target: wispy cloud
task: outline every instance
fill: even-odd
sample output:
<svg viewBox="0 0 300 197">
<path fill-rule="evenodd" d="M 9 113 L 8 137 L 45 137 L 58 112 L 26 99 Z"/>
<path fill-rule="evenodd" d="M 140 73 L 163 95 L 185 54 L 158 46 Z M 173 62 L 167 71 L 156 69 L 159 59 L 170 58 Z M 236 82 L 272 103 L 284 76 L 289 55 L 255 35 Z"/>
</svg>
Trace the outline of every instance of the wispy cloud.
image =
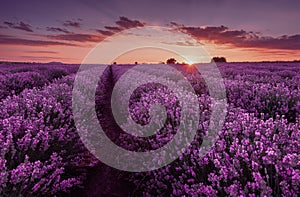
<svg viewBox="0 0 300 197">
<path fill-rule="evenodd" d="M 69 27 L 80 28 L 82 24 L 81 23 L 82 20 L 80 19 L 76 19 L 78 20 L 68 20 L 64 21 L 62 25 L 66 27 Z"/>
<path fill-rule="evenodd" d="M 96 31 L 101 34 L 106 36 L 110 36 L 123 30 L 138 27 L 142 27 L 146 25 L 146 23 L 135 19 L 130 19 L 126 17 L 122 16 L 120 16 L 119 19 L 114 23 L 118 26 L 106 26 L 104 27 L 106 30 L 97 29 Z"/>
<path fill-rule="evenodd" d="M 57 27 L 46 27 L 46 31 L 53 32 L 57 32 L 70 33 L 70 31 L 66 30 L 68 29 Z"/>
<path fill-rule="evenodd" d="M 35 54 L 58 54 L 58 52 L 54 51 L 43 51 L 39 50 L 39 51 L 32 50 L 30 51 L 25 51 L 26 53 Z"/>
<path fill-rule="evenodd" d="M 94 30 L 98 33 L 74 33 L 63 27 L 67 27 L 80 28 L 81 26 L 82 19 L 77 19 L 67 20 L 62 22 L 62 27 L 51 27 L 49 26 L 44 29 L 48 32 L 61 33 L 54 35 L 50 35 L 34 34 L 40 39 L 34 40 L 36 39 L 26 39 L 4 35 L 0 35 L 1 44 L 12 45 L 40 46 L 58 45 L 73 46 L 79 46 L 78 44 L 74 44 L 74 42 L 80 42 L 84 43 L 89 42 L 95 42 L 93 43 L 99 42 L 103 40 L 107 37 L 126 29 L 137 27 L 141 27 L 145 25 L 145 23 L 138 20 L 132 19 L 122 16 L 120 16 L 118 20 L 115 22 L 116 26 L 105 26 L 104 29 L 98 29 Z M 33 32 L 32 26 L 23 22 L 16 23 L 7 21 L 3 22 L 8 28 L 18 29 L 29 32 Z M 45 38 L 41 40 L 40 37 Z"/>
<path fill-rule="evenodd" d="M 128 19 L 127 17 L 121 16 L 117 22 L 116 20 L 116 24 L 120 26 L 122 28 L 127 29 L 137 27 L 142 27 L 146 24 L 142 22 L 137 20 Z"/>
<path fill-rule="evenodd" d="M 23 30 L 21 31 L 33 32 L 32 27 L 31 25 L 23 22 L 22 21 L 18 23 L 15 23 L 6 21 L 2 23 L 4 23 L 4 24 L 11 28 L 16 29 Z"/>
<path fill-rule="evenodd" d="M 171 45 L 184 46 L 199 46 L 197 45 L 202 43 L 198 42 L 194 42 L 187 40 L 186 41 L 182 41 L 168 42 L 163 42 L 161 43 Z"/>
<path fill-rule="evenodd" d="M 106 30 L 96 29 L 97 32 L 105 36 L 110 36 L 114 34 L 116 32 Z"/>
<path fill-rule="evenodd" d="M 60 61 L 64 61 L 75 60 L 72 58 L 57 57 L 47 56 L 29 56 L 25 55 L 23 56 L 19 56 L 27 60 L 28 62 L 28 60 L 31 61 L 46 61 L 48 62 L 52 60 L 55 61 L 59 60 Z"/>
<path fill-rule="evenodd" d="M 106 37 L 104 36 L 92 34 L 80 34 L 70 33 L 68 34 L 50 35 L 49 35 L 46 37 L 51 39 L 58 40 L 71 41 L 80 42 L 99 42 L 101 41 Z"/>
<path fill-rule="evenodd" d="M 123 29 L 119 27 L 105 26 L 105 29 L 110 30 L 108 31 L 118 32 L 122 30 Z"/>
<path fill-rule="evenodd" d="M 0 35 L 0 44 L 3 45 L 15 45 L 32 46 L 59 46 L 57 45 L 66 46 L 78 46 L 78 45 L 71 43 L 60 42 L 56 41 L 42 40 L 38 40 L 24 39 L 11 36 L 5 35 Z"/>
</svg>

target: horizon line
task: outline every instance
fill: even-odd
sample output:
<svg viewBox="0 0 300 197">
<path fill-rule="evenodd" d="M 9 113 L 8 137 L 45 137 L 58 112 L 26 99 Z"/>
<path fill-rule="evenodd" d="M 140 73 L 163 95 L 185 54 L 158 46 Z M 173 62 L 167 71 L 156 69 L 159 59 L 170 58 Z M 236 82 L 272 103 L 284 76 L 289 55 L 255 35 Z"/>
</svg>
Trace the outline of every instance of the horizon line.
<svg viewBox="0 0 300 197">
<path fill-rule="evenodd" d="M 23 64 L 59 64 L 72 65 L 77 64 L 75 65 L 80 65 L 83 63 L 74 63 L 56 62 L 57 61 L 49 62 L 44 62 L 26 61 L 28 62 L 20 61 L 1 61 L 0 59 L 0 64 L 6 63 Z M 217 63 L 281 63 L 296 62 L 300 62 L 300 58 L 299 60 L 279 60 L 271 61 L 273 60 L 259 61 L 234 61 L 218 62 L 214 62 Z M 88 64 L 95 65 L 117 65 L 135 65 L 136 63 L 116 63 L 117 64 L 112 63 L 108 64 L 109 63 L 90 63 Z M 189 65 L 202 64 L 213 63 L 211 62 L 199 62 L 191 64 L 190 64 L 183 62 L 181 63 L 175 63 L 178 65 Z M 148 65 L 155 64 L 168 64 L 164 62 L 153 63 L 142 62 L 144 63 L 138 63 L 136 64 L 150 64 Z"/>
</svg>

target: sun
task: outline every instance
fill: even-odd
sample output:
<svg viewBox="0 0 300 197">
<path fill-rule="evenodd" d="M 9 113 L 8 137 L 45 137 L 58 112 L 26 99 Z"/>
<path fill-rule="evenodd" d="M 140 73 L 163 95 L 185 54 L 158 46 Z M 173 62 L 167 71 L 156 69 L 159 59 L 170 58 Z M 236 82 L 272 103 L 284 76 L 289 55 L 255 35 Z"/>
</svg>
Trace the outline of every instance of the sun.
<svg viewBox="0 0 300 197">
<path fill-rule="evenodd" d="M 191 55 L 187 55 L 186 57 L 185 55 L 185 61 L 188 65 L 192 66 L 191 65 L 197 64 L 195 63 L 199 62 L 199 58 L 196 56 Z"/>
<path fill-rule="evenodd" d="M 191 60 L 187 60 L 187 64 L 190 66 L 191 66 L 195 63 Z"/>
</svg>

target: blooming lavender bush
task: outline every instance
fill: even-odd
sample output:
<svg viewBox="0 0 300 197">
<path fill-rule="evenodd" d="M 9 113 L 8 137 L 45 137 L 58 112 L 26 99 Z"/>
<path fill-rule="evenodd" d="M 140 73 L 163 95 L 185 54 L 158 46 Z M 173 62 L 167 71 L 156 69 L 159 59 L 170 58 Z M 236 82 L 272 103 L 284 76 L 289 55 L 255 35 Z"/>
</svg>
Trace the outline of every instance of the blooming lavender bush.
<svg viewBox="0 0 300 197">
<path fill-rule="evenodd" d="M 0 72 L 1 73 L 0 78 L 0 100 L 6 98 L 7 96 L 11 96 L 15 94 L 17 95 L 25 89 L 32 89 L 33 87 L 40 88 L 54 81 L 55 80 L 76 72 L 79 66 L 69 65 L 60 65 L 56 66 L 54 65 L 40 64 L 42 65 L 28 64 L 22 65 L 16 64 L 18 65 L 1 65 Z"/>
<path fill-rule="evenodd" d="M 259 195 L 268 196 L 296 196 L 300 193 L 299 188 L 300 147 L 299 108 L 300 94 L 298 81 L 290 81 L 297 77 L 296 72 L 278 72 L 275 76 L 267 70 L 272 68 L 267 64 L 263 72 L 248 68 L 242 75 L 236 70 L 225 79 L 226 88 L 230 106 L 225 125 L 219 133 L 219 137 L 212 151 L 204 157 L 200 157 L 199 152 L 203 137 L 203 133 L 207 132 L 210 109 L 210 100 L 207 94 L 199 94 L 198 99 L 200 106 L 206 106 L 201 108 L 202 118 L 199 122 L 199 130 L 194 141 L 184 155 L 170 165 L 158 170 L 142 173 L 135 173 L 130 180 L 136 184 L 135 194 L 149 196 L 180 196 L 184 195 L 193 196 L 222 196 L 226 195 L 237 196 L 255 196 Z M 148 86 L 133 96 L 129 108 L 133 119 L 142 124 L 148 121 L 147 111 L 141 109 L 147 108 L 162 96 L 162 100 L 170 98 L 169 90 L 159 89 L 159 97 L 155 96 L 152 85 L 148 83 Z M 130 150 L 139 151 L 144 150 L 145 142 L 150 139 L 135 140 L 127 134 L 120 134 L 120 140 L 123 146 Z M 167 137 L 157 134 L 150 144 L 152 149 L 160 147 L 169 140 L 172 136 Z M 167 126 L 163 133 L 176 133 L 176 128 Z M 205 93 L 205 85 L 199 88 L 198 93 Z M 195 77 L 189 75 L 188 78 L 192 84 Z M 127 128 L 134 128 L 134 125 L 127 125 Z M 122 101 L 122 93 L 120 93 L 120 104 Z M 115 80 L 120 76 L 117 71 L 117 76 Z M 294 71 L 299 67 L 293 67 Z M 254 78 L 257 72 L 258 77 Z M 121 68 L 113 68 L 117 70 Z M 197 82 L 193 85 L 197 86 Z M 126 87 L 122 91 L 126 91 Z M 160 162 L 155 160 L 152 162 Z"/>
<path fill-rule="evenodd" d="M 36 72 L 21 72 L 19 73 L 10 74 L 6 75 L 2 75 L 0 78 L 1 83 L 0 85 L 2 95 L 1 93 L 0 99 L 2 99 L 8 96 L 21 93 L 24 89 L 33 89 L 31 88 L 36 87 L 40 88 L 48 82 L 43 76 Z"/>
<path fill-rule="evenodd" d="M 0 121 L 1 161 L 1 181 L 0 192 L 1 196 L 10 196 L 12 193 L 17 196 L 40 195 L 56 195 L 65 192 L 76 186 L 80 186 L 84 180 L 86 167 L 93 165 L 92 158 L 81 143 L 75 129 L 70 106 L 71 104 L 71 93 L 72 87 L 63 83 L 54 83 L 41 90 L 34 88 L 31 90 L 26 89 L 19 95 L 6 98 L 0 103 L 1 107 Z"/>
<path fill-rule="evenodd" d="M 276 118 L 277 115 L 284 116 L 291 122 L 295 122 L 296 118 L 300 115 L 300 89 L 291 89 L 282 83 L 277 83 L 272 85 L 268 84 L 259 84 L 246 81 L 232 81 L 228 80 L 230 81 L 226 81 L 229 102 L 233 103 L 236 107 L 240 107 L 247 110 L 248 112 L 253 113 L 257 116 L 265 119 L 272 118 Z"/>
<path fill-rule="evenodd" d="M 277 120 L 270 119 L 266 121 L 259 119 L 243 110 L 232 108 L 227 117 L 227 121 L 223 129 L 219 134 L 219 138 L 213 150 L 203 158 L 199 157 L 198 151 L 196 146 L 192 146 L 184 155 L 171 165 L 161 169 L 143 174 L 138 174 L 133 179 L 139 187 L 139 192 L 144 195 L 156 195 L 163 196 L 167 195 L 216 196 L 232 195 L 253 196 L 259 195 L 274 196 L 278 195 L 291 196 L 296 196 L 299 192 L 299 169 L 300 165 L 299 160 L 300 155 L 299 150 L 300 145 L 299 138 L 299 121 L 297 124 L 289 123 L 285 119 Z"/>
<path fill-rule="evenodd" d="M 199 153 L 202 146 L 203 137 L 207 134 L 210 122 L 212 105 L 208 89 L 201 75 L 194 68 L 181 65 L 174 66 L 187 78 L 197 94 L 200 112 L 199 123 L 195 138 L 188 149 L 174 162 L 160 169 L 142 173 L 133 173 L 124 177 L 135 185 L 132 195 L 159 196 L 259 196 L 299 196 L 300 174 L 300 89 L 300 63 L 220 63 L 218 66 L 224 78 L 229 105 L 225 123 L 222 129 L 218 131 L 219 136 L 212 150 L 203 157 Z M 72 110 L 72 87 L 78 66 L 26 64 L 22 65 L 2 65 L 0 75 L 0 196 L 56 196 L 65 195 L 79 187 L 87 186 L 86 177 L 94 174 L 86 174 L 91 166 L 100 165 L 84 146 L 76 132 Z M 120 126 L 129 129 L 135 128 L 134 124 L 125 122 L 121 125 L 117 125 L 111 111 L 110 101 L 113 88 L 123 74 L 134 65 L 114 65 L 107 68 L 98 85 L 96 96 L 96 109 L 99 120 L 108 136 L 119 146 L 132 151 L 151 151 L 163 146 L 176 134 L 181 114 L 181 108 L 176 97 L 168 87 L 153 83 L 142 85 L 131 95 L 130 103 L 125 103 L 121 96 L 128 92 L 126 88 L 120 88 L 116 97 L 117 105 L 127 105 L 132 119 L 138 124 L 145 125 L 150 122 L 149 109 L 152 104 L 161 103 L 167 110 L 167 119 L 162 129 L 155 135 L 147 138 L 135 137 L 121 131 Z M 153 79 L 165 78 L 181 87 L 182 82 L 176 76 L 166 70 L 160 71 L 150 68 L 148 73 Z M 76 92 L 79 96 L 88 94 L 90 90 L 84 86 Z M 215 74 L 211 73 L 208 80 L 217 80 Z M 105 188 L 113 188 L 114 181 Z M 83 84 L 88 84 L 89 78 L 87 77 Z M 101 140 L 97 140 L 97 144 L 101 146 Z M 154 158 L 153 163 L 161 162 Z M 88 192 L 85 187 L 82 192 Z M 187 125 L 187 129 L 194 128 Z M 190 96 L 183 91 L 181 93 Z"/>
</svg>

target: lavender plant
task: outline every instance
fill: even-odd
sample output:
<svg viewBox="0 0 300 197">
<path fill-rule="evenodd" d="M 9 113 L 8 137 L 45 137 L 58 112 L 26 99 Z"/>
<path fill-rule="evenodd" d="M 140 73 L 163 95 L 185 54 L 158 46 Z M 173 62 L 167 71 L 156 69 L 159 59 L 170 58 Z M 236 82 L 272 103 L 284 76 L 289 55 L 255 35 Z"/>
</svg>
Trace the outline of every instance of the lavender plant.
<svg viewBox="0 0 300 197">
<path fill-rule="evenodd" d="M 200 112 L 197 133 L 192 143 L 176 161 L 160 169 L 143 173 L 132 173 L 127 179 L 135 185 L 132 195 L 159 196 L 259 196 L 299 196 L 300 174 L 300 67 L 299 63 L 219 63 L 218 66 L 224 78 L 229 105 L 225 123 L 222 129 L 218 131 L 218 138 L 212 150 L 203 157 L 199 154 L 204 136 L 208 131 L 212 105 L 209 92 L 201 75 L 194 69 L 179 65 L 175 66 L 189 81 L 197 94 Z M 1 65 L 0 78 L 0 196 L 53 196 L 66 195 L 80 186 L 85 193 L 85 181 L 89 167 L 101 164 L 87 151 L 76 132 L 72 110 L 72 87 L 78 66 L 62 65 L 47 65 L 19 64 L 17 65 Z M 114 65 L 107 69 L 99 82 L 96 95 L 96 109 L 99 120 L 112 140 L 125 149 L 133 151 L 151 151 L 163 146 L 171 140 L 176 133 L 181 115 L 181 107 L 176 97 L 168 87 L 153 83 L 146 84 L 138 88 L 132 95 L 129 103 L 125 103 L 121 96 L 128 92 L 125 86 L 117 91 L 116 105 L 128 105 L 130 116 L 138 124 L 145 125 L 150 122 L 149 109 L 153 104 L 160 103 L 167 109 L 167 119 L 163 128 L 155 135 L 147 138 L 135 137 L 120 131 L 120 126 L 130 129 L 135 127 L 130 123 L 116 125 L 111 112 L 110 101 L 113 88 L 123 74 L 130 69 L 132 65 Z M 179 87 L 182 82 L 174 75 L 166 70 L 158 71 L 150 68 L 148 73 L 153 79 L 166 78 Z M 85 95 L 90 90 L 83 87 L 78 89 L 78 95 Z M 213 72 L 208 80 L 217 80 Z M 127 79 L 128 85 L 135 85 L 132 80 Z M 89 78 L 87 77 L 83 84 L 88 84 Z M 189 93 L 182 91 L 188 98 Z M 153 162 L 161 162 L 154 158 Z M 187 125 L 186 129 L 193 129 Z M 112 188 L 111 184 L 106 188 Z"/>
</svg>

